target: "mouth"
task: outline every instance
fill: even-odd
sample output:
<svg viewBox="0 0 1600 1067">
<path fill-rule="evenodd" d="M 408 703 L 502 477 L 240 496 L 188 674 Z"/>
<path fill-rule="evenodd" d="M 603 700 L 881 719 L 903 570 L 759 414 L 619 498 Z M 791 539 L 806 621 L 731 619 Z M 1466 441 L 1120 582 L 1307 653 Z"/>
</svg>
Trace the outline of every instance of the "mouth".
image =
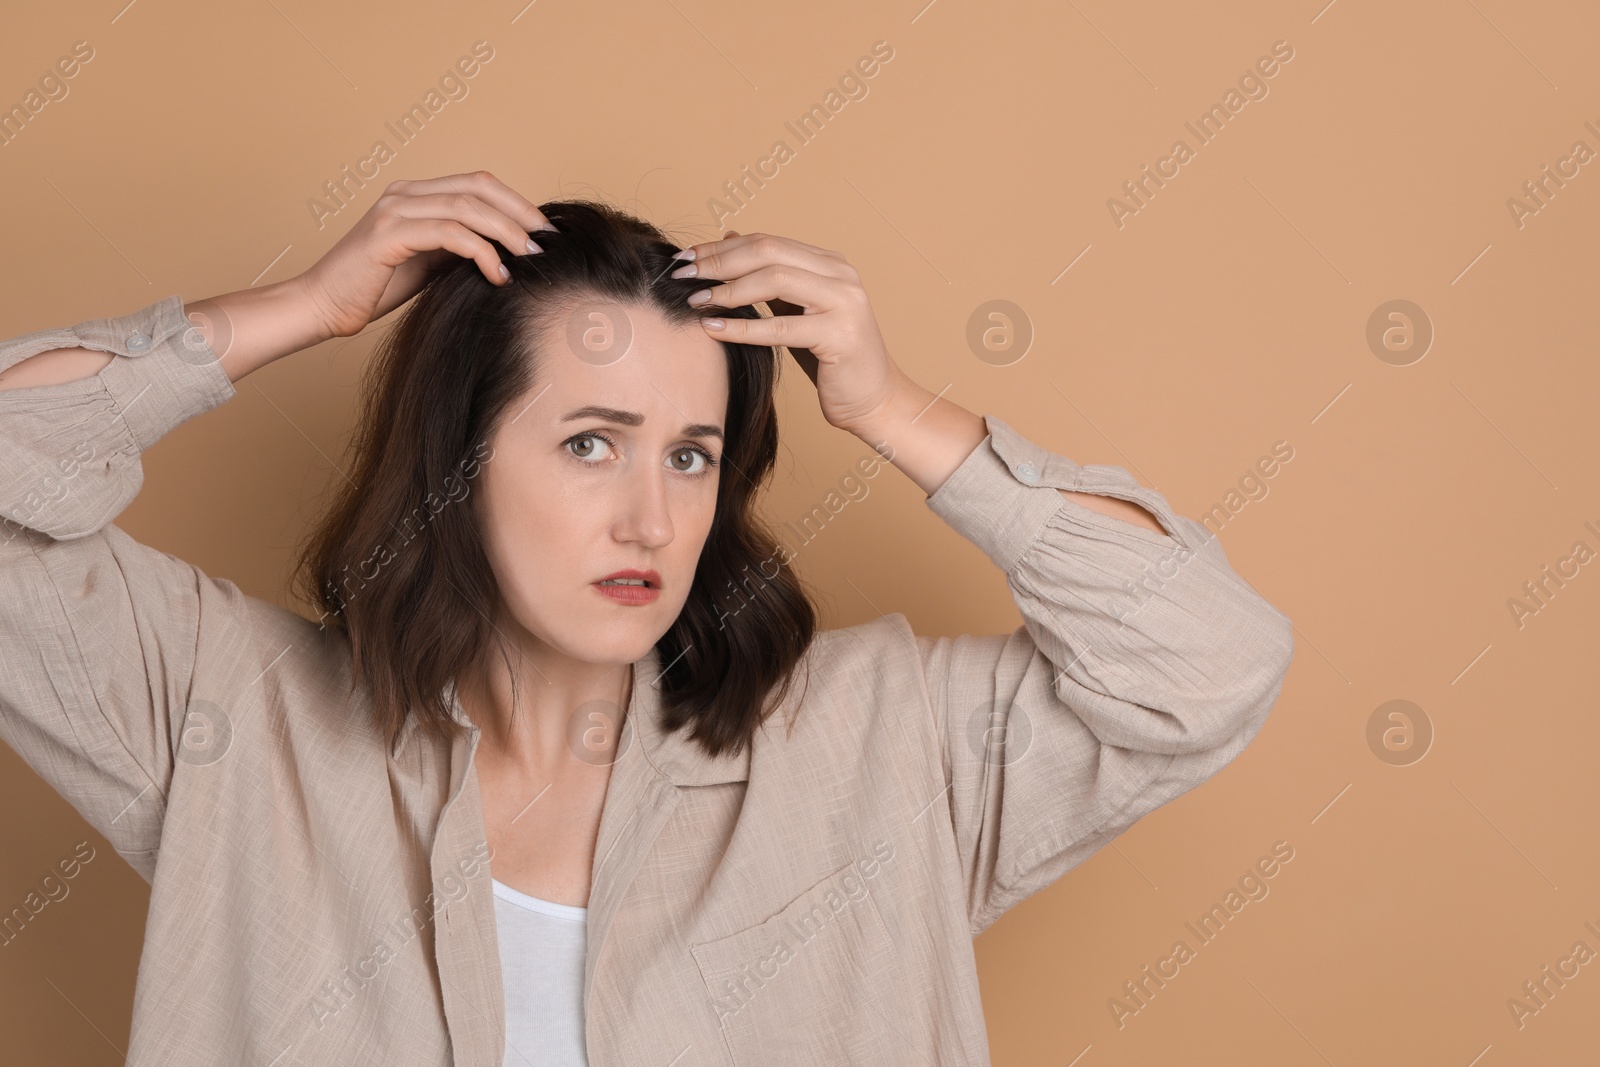
<svg viewBox="0 0 1600 1067">
<path fill-rule="evenodd" d="M 661 582 L 659 574 L 653 571 L 640 571 L 631 569 L 617 572 L 593 584 L 600 594 L 620 604 L 639 606 L 654 602 L 660 596 Z"/>
</svg>

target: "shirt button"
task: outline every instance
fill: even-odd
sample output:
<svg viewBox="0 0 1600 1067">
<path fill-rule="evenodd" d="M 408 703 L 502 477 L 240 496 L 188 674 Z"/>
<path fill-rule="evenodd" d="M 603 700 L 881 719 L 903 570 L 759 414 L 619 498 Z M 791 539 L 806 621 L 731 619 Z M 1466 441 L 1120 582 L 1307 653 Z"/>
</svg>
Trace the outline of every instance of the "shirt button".
<svg viewBox="0 0 1600 1067">
<path fill-rule="evenodd" d="M 150 344 L 150 338 L 142 332 L 136 331 L 127 336 L 126 345 L 129 350 L 137 352 L 142 351 L 148 348 Z"/>
<path fill-rule="evenodd" d="M 1015 469 L 1016 476 L 1021 480 L 1028 483 L 1036 482 L 1039 478 L 1039 471 L 1033 463 L 1029 462 L 1024 462 Z"/>
</svg>

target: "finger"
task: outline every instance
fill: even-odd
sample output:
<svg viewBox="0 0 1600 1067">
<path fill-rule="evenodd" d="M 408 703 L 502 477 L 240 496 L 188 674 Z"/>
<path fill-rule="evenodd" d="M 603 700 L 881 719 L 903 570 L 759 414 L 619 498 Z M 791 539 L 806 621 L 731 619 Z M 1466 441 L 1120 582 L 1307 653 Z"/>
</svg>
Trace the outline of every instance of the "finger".
<svg viewBox="0 0 1600 1067">
<path fill-rule="evenodd" d="M 555 230 L 546 216 L 529 200 L 486 171 L 477 171 L 431 179 L 409 180 L 396 180 L 384 191 L 410 195 L 467 191 L 479 196 L 519 221 L 525 231 L 531 232 L 542 229 Z"/>
<path fill-rule="evenodd" d="M 724 239 L 705 242 L 688 246 L 687 251 L 694 251 L 693 262 L 700 262 L 707 257 L 731 251 L 766 239 L 785 243 L 827 260 L 843 263 L 846 259 L 842 254 L 790 238 L 762 233 L 742 234 L 730 230 Z"/>
<path fill-rule="evenodd" d="M 525 232 L 556 229 L 535 204 L 487 171 L 482 170 L 432 179 L 412 180 L 397 180 L 384 191 L 402 192 L 409 195 L 449 192 L 467 192 L 476 195 L 516 220 Z"/>
<path fill-rule="evenodd" d="M 729 230 L 720 241 L 705 242 L 705 246 L 714 246 L 722 244 L 735 244 L 767 238 L 772 238 L 790 243 L 818 255 L 831 258 L 844 259 L 842 253 L 810 244 L 791 237 L 787 237 L 759 232 L 748 234 L 742 234 L 737 231 Z"/>
<path fill-rule="evenodd" d="M 824 321 L 825 315 L 781 316 L 753 319 L 728 317 L 701 318 L 709 334 L 719 340 L 757 345 L 784 346 L 792 351 L 801 350 L 815 362 L 815 358 L 809 350 L 822 341 L 831 327 L 831 323 Z M 723 324 L 719 329 L 706 323 L 719 321 Z M 810 369 L 806 372 L 816 380 Z"/>
<path fill-rule="evenodd" d="M 813 352 L 807 347 L 777 346 L 787 351 L 815 386 L 818 382 L 819 361 Z M 799 315 L 804 313 L 804 309 L 799 306 L 778 298 L 774 298 L 763 303 L 771 315 Z"/>
<path fill-rule="evenodd" d="M 761 301 L 786 300 L 813 314 L 837 308 L 845 302 L 850 286 L 842 281 L 787 264 L 767 266 L 705 290 L 697 290 L 691 297 L 705 291 L 710 298 L 691 305 L 697 307 L 713 306 L 725 308 L 734 308 Z"/>
<path fill-rule="evenodd" d="M 804 242 L 794 238 L 757 232 L 747 236 L 754 238 L 771 237 L 791 243 L 819 255 L 832 258 L 843 259 L 844 257 L 842 253 Z M 737 237 L 744 236 L 737 231 L 729 230 L 724 237 Z"/>
<path fill-rule="evenodd" d="M 786 264 L 820 275 L 848 282 L 857 282 L 859 277 L 851 266 L 842 260 L 820 255 L 802 243 L 768 235 L 753 236 L 722 242 L 704 253 L 697 253 L 696 259 L 673 272 L 673 277 L 692 277 L 727 280 L 751 273 L 763 267 L 775 264 Z"/>
<path fill-rule="evenodd" d="M 527 231 L 544 230 L 555 231 L 556 227 L 547 218 L 532 202 L 486 171 L 477 171 L 467 176 L 468 191 L 472 192 L 519 221 L 531 218 L 535 225 L 522 227 Z M 448 183 L 455 179 L 445 178 Z"/>
<path fill-rule="evenodd" d="M 452 220 L 484 235 L 498 240 L 514 255 L 530 255 L 530 237 L 513 218 L 477 197 L 466 193 L 443 192 L 397 197 L 390 207 L 396 216 L 414 219 L 434 218 Z"/>
<path fill-rule="evenodd" d="M 498 252 L 490 242 L 461 223 L 452 220 L 433 218 L 402 218 L 392 233 L 393 241 L 411 256 L 442 248 L 477 263 L 486 277 L 495 285 L 507 284 L 508 278 L 502 271 L 502 265 Z"/>
</svg>

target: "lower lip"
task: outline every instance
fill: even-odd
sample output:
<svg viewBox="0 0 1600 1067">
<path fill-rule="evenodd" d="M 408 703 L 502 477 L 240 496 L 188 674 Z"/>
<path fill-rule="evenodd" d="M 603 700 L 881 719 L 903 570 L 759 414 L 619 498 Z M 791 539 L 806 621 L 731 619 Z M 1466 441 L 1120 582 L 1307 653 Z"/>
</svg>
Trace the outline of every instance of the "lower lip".
<svg viewBox="0 0 1600 1067">
<path fill-rule="evenodd" d="M 653 587 L 637 585 L 602 585 L 596 582 L 594 587 L 603 595 L 620 603 L 634 606 L 649 604 L 656 600 L 659 595 L 659 590 Z"/>
</svg>

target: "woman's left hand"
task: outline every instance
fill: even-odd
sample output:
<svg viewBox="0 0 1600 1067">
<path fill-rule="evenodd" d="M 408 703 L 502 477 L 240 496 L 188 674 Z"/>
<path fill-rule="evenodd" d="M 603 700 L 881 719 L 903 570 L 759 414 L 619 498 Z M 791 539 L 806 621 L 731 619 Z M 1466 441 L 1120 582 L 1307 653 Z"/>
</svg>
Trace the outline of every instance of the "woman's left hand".
<svg viewBox="0 0 1600 1067">
<path fill-rule="evenodd" d="M 787 347 L 816 385 L 822 413 L 831 425 L 865 436 L 875 420 L 890 410 L 895 399 L 917 389 L 890 357 L 858 273 L 841 254 L 787 238 L 762 233 L 740 234 L 731 231 L 725 239 L 689 246 L 695 259 L 673 272 L 673 277 L 692 277 L 721 282 L 692 294 L 691 303 L 727 308 L 766 301 L 773 318 L 702 320 L 709 335 L 720 340 Z"/>
</svg>

